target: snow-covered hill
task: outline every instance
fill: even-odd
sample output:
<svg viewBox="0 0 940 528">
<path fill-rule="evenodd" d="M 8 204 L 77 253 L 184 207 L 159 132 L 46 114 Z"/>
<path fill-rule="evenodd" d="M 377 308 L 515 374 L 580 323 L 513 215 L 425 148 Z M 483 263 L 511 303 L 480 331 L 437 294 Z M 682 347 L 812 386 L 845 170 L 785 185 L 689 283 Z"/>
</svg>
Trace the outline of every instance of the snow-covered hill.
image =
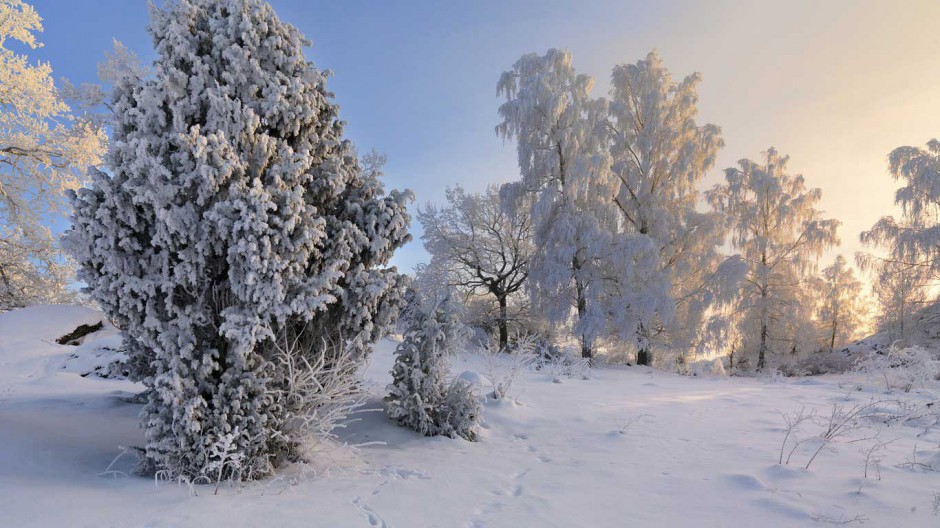
<svg viewBox="0 0 940 528">
<path fill-rule="evenodd" d="M 919 346 L 928 350 L 936 357 L 940 357 L 940 302 L 930 305 L 918 311 L 909 323 L 911 327 L 903 340 L 899 338 L 896 331 L 880 331 L 835 350 L 830 353 L 817 354 L 816 364 L 830 366 L 832 371 L 844 371 L 851 370 L 872 353 L 885 354 L 894 346 L 899 347 Z"/>
<path fill-rule="evenodd" d="M 843 375 L 787 380 L 683 377 L 646 368 L 598 368 L 586 379 L 555 383 L 541 372 L 527 372 L 517 383 L 515 402 L 486 402 L 483 437 L 480 442 L 421 437 L 390 422 L 382 412 L 365 412 L 340 435 L 349 444 L 364 444 L 356 450 L 324 449 L 321 466 L 290 469 L 277 478 L 236 487 L 197 486 L 193 497 L 187 487 L 126 475 L 134 461 L 119 448 L 144 442 L 136 420 L 140 407 L 123 400 L 141 387 L 130 382 L 85 376 L 67 366 L 112 345 L 116 334 L 108 326 L 78 347 L 55 344 L 55 339 L 78 326 L 104 320 L 100 313 L 82 308 L 53 306 L 0 314 L 0 526 L 305 526 L 348 527 L 691 526 L 826 526 L 855 519 L 877 527 L 937 527 L 940 517 L 931 512 L 940 488 L 940 474 L 927 468 L 940 465 L 940 433 L 930 414 L 911 420 L 890 419 L 898 408 L 924 409 L 933 396 L 929 391 L 887 395 L 868 390 L 865 380 Z M 846 409 L 880 400 L 857 428 L 822 451 L 808 470 L 803 468 L 818 443 L 803 442 L 786 466 L 777 463 L 786 432 L 780 412 L 792 416 L 803 407 L 828 417 L 834 405 Z M 379 409 L 396 342 L 382 340 L 367 373 L 371 408 Z M 481 368 L 478 356 L 467 354 L 454 359 L 453 371 L 473 380 Z M 869 459 L 868 478 L 864 478 L 865 454 L 875 434 L 887 444 Z M 810 440 L 824 426 L 807 423 L 797 437 Z"/>
</svg>

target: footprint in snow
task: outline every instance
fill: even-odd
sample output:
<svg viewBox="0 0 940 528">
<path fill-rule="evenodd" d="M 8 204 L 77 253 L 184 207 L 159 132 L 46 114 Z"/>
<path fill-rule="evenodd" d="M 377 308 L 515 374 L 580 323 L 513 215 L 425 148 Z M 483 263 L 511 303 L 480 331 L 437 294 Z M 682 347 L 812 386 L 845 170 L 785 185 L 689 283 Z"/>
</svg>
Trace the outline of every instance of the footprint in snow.
<svg viewBox="0 0 940 528">
<path fill-rule="evenodd" d="M 379 471 L 382 475 L 395 480 L 405 480 L 416 479 L 427 480 L 432 479 L 430 475 L 421 471 L 412 469 L 408 469 L 392 466 L 388 466 Z"/>
<path fill-rule="evenodd" d="M 513 475 L 512 479 L 515 480 L 520 479 L 526 476 L 531 470 L 532 469 L 525 469 Z"/>
<path fill-rule="evenodd" d="M 362 498 L 357 496 L 351 501 L 360 511 L 364 515 L 368 521 L 370 526 L 381 528 L 390 528 L 387 522 L 373 510 L 373 509 L 363 502 Z"/>
</svg>

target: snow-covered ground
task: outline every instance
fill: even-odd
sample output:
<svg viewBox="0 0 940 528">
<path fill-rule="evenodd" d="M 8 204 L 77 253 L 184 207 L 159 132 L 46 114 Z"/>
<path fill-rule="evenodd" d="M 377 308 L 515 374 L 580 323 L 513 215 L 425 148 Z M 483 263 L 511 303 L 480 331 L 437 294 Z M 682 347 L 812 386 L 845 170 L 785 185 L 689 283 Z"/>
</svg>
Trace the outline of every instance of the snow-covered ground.
<svg viewBox="0 0 940 528">
<path fill-rule="evenodd" d="M 87 308 L 38 307 L 0 315 L 0 526 L 395 526 L 399 527 L 602 526 L 825 526 L 857 519 L 875 527 L 937 527 L 940 517 L 932 512 L 940 484 L 940 472 L 902 466 L 916 454 L 918 463 L 940 467 L 940 430 L 924 430 L 923 421 L 859 429 L 821 453 L 809 470 L 803 468 L 815 444 L 808 442 L 794 454 L 789 466 L 776 464 L 785 432 L 781 413 L 792 413 L 804 406 L 827 416 L 834 403 L 847 408 L 881 398 L 887 411 L 897 404 L 887 400 L 924 404 L 928 394 L 882 394 L 854 388 L 860 380 L 845 375 L 779 380 L 685 377 L 645 368 L 607 367 L 592 370 L 590 379 L 554 383 L 540 372 L 527 372 L 516 386 L 516 402 L 486 402 L 484 435 L 479 443 L 419 436 L 390 422 L 381 412 L 365 412 L 341 434 L 348 443 L 368 444 L 357 449 L 323 452 L 324 467 L 287 471 L 278 478 L 237 487 L 197 486 L 194 494 L 186 487 L 123 474 L 133 463 L 129 454 L 113 462 L 123 446 L 142 444 L 137 422 L 139 407 L 124 400 L 141 388 L 133 383 L 80 375 L 93 369 L 114 343 L 116 333 L 109 327 L 88 337 L 80 347 L 57 345 L 54 340 L 79 325 L 100 322 L 101 315 Z M 379 408 L 396 344 L 387 339 L 379 345 L 367 375 L 372 394 L 369 407 Z M 865 450 L 873 441 L 847 442 L 872 436 L 880 429 L 879 440 L 890 443 L 875 456 L 882 461 L 864 480 Z M 467 355 L 454 359 L 453 372 L 480 370 L 477 356 Z M 802 438 L 819 433 L 820 425 L 805 426 Z"/>
</svg>

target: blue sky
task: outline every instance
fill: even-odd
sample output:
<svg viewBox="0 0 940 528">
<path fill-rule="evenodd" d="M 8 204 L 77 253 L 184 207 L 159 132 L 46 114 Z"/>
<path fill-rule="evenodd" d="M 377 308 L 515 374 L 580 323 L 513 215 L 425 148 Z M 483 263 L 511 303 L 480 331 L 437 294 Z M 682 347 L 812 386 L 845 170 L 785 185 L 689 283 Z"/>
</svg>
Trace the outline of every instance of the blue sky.
<svg viewBox="0 0 940 528">
<path fill-rule="evenodd" d="M 553 47 L 569 47 L 579 71 L 597 77 L 596 95 L 606 94 L 609 71 L 617 63 L 634 62 L 656 47 L 676 78 L 698 70 L 705 76 L 700 91 L 701 120 L 722 126 L 727 145 L 707 183 L 717 182 L 723 169 L 743 157 L 753 158 L 772 144 L 792 155 L 791 168 L 806 175 L 809 184 L 824 188 L 823 210 L 844 221 L 842 252 L 849 256 L 858 249 L 857 234 L 890 210 L 893 184 L 885 172 L 885 156 L 894 146 L 923 143 L 940 134 L 940 37 L 932 26 L 940 17 L 940 1 L 905 2 L 901 10 L 890 2 L 740 2 L 724 1 L 620 2 L 498 1 L 464 2 L 322 1 L 272 0 L 278 15 L 297 26 L 313 43 L 307 58 L 335 74 L 329 85 L 336 94 L 349 135 L 363 153 L 373 148 L 388 154 L 387 186 L 415 190 L 419 203 L 441 199 L 446 186 L 459 183 L 472 190 L 517 177 L 514 148 L 497 138 L 496 80 L 520 55 Z M 97 64 L 116 37 L 146 60 L 153 58 L 147 25 L 147 2 L 134 0 L 33 0 L 44 21 L 43 47 L 29 56 L 51 62 L 55 76 L 93 83 Z M 395 262 L 406 271 L 426 257 L 417 240 L 396 254 Z"/>
</svg>

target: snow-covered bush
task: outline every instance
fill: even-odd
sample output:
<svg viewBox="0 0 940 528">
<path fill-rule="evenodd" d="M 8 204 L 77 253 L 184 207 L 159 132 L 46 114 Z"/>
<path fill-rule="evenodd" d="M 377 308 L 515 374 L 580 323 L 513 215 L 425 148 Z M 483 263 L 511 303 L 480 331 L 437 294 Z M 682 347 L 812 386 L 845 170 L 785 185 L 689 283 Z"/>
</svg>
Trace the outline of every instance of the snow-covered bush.
<svg viewBox="0 0 940 528">
<path fill-rule="evenodd" d="M 560 346 L 542 338 L 536 338 L 534 342 L 534 364 L 536 369 L 554 382 L 559 383 L 565 377 L 572 379 L 587 379 L 591 364 L 589 360 L 577 357 L 569 348 Z"/>
<path fill-rule="evenodd" d="M 536 337 L 529 335 L 518 337 L 511 347 L 506 349 L 501 349 L 497 343 L 490 341 L 481 345 L 480 350 L 484 365 L 482 374 L 490 383 L 493 389 L 491 397 L 498 400 L 509 396 L 515 382 L 519 375 L 537 360 L 535 353 Z"/>
<path fill-rule="evenodd" d="M 443 404 L 439 410 L 442 427 L 442 435 L 453 438 L 460 437 L 470 441 L 476 441 L 478 437 L 479 423 L 482 417 L 483 409 L 472 384 L 462 379 L 457 378 L 451 381 L 447 388 Z"/>
<path fill-rule="evenodd" d="M 678 363 L 678 367 L 679 373 L 685 375 L 698 376 L 702 375 L 711 376 L 722 376 L 726 375 L 726 371 L 723 357 L 716 357 L 714 358 L 687 358 Z"/>
<path fill-rule="evenodd" d="M 393 382 L 388 387 L 388 394 L 385 398 L 387 414 L 400 425 L 408 427 L 426 436 L 441 435 L 476 440 L 478 423 L 483 411 L 469 383 L 461 379 L 450 379 L 448 358 L 464 340 L 465 329 L 458 319 L 450 301 L 445 299 L 433 304 L 427 311 L 415 310 L 412 314 L 413 325 L 405 332 L 404 339 L 396 349 L 396 359 L 392 370 Z"/>
<path fill-rule="evenodd" d="M 290 437 L 281 395 L 285 364 L 272 360 L 269 344 L 283 331 L 296 336 L 302 329 L 317 346 L 305 360 L 331 368 L 348 352 L 360 359 L 394 321 L 401 295 L 401 276 L 387 264 L 395 249 L 408 241 L 407 193 L 385 192 L 380 181 L 381 157 L 368 155 L 361 164 L 352 145 L 344 136 L 338 108 L 326 86 L 327 74 L 316 69 L 302 53 L 307 42 L 295 27 L 282 22 L 263 0 L 177 0 L 152 10 L 151 34 L 157 51 L 152 76 L 125 75 L 114 87 L 111 104 L 114 115 L 108 174 L 95 172 L 88 187 L 75 193 L 73 225 L 64 239 L 93 298 L 123 331 L 131 374 L 150 388 L 142 417 L 147 439 L 146 454 L 165 475 L 195 479 L 228 460 L 210 479 L 245 478 L 270 472 L 301 439 Z"/>
<path fill-rule="evenodd" d="M 791 414 L 781 414 L 786 426 L 786 433 L 781 445 L 778 463 L 789 465 L 797 451 L 805 444 L 808 448 L 806 452 L 807 461 L 804 468 L 808 469 L 821 452 L 836 443 L 859 441 L 854 437 L 856 432 L 865 429 L 868 425 L 867 417 L 876 411 L 881 402 L 873 400 L 869 402 L 857 404 L 849 408 L 834 402 L 828 414 L 819 414 L 814 410 L 808 412 L 802 407 L 799 412 Z M 801 439 L 797 436 L 804 424 L 816 424 L 819 428 L 818 433 Z"/>
<path fill-rule="evenodd" d="M 866 358 L 859 363 L 858 371 L 866 375 L 870 381 L 883 385 L 884 391 L 889 392 L 896 389 L 908 392 L 917 387 L 925 387 L 931 381 L 937 379 L 940 374 L 940 360 L 934 357 L 930 351 L 921 347 L 913 347 L 903 348 L 892 345 L 886 353 L 870 352 Z"/>
<path fill-rule="evenodd" d="M 781 361 L 777 367 L 786 377 L 801 376 L 813 376 L 834 373 L 843 373 L 854 369 L 854 360 L 848 355 L 842 351 L 837 350 L 830 352 L 815 352 L 793 360 Z"/>
<path fill-rule="evenodd" d="M 292 335 L 283 329 L 269 344 L 269 354 L 276 367 L 277 374 L 272 384 L 272 393 L 282 412 L 279 433 L 285 438 L 293 440 L 287 444 L 292 452 L 287 453 L 289 459 L 309 461 L 320 443 L 334 439 L 335 429 L 344 426 L 349 416 L 363 405 L 365 393 L 362 389 L 360 372 L 365 362 L 354 354 L 355 344 L 346 345 L 339 354 L 329 358 L 324 352 L 333 348 L 323 337 L 302 330 Z"/>
</svg>

